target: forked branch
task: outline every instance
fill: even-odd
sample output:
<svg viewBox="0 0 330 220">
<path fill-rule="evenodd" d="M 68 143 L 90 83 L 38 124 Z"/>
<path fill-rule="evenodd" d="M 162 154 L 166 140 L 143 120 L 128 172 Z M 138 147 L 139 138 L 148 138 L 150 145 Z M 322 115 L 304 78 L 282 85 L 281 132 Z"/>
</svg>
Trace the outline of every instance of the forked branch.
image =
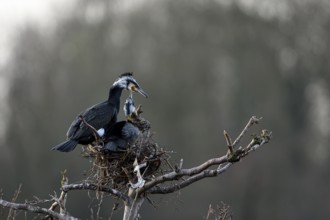
<svg viewBox="0 0 330 220">
<path fill-rule="evenodd" d="M 246 156 L 251 152 L 257 149 L 263 145 L 269 142 L 271 138 L 271 132 L 266 130 L 262 130 L 261 134 L 253 137 L 250 143 L 244 148 L 240 147 L 236 150 L 235 149 L 244 135 L 246 134 L 249 128 L 253 125 L 258 123 L 262 119 L 255 116 L 252 116 L 242 131 L 232 144 L 229 134 L 225 131 L 224 132 L 225 139 L 227 143 L 228 151 L 226 155 L 216 158 L 210 159 L 203 163 L 195 167 L 188 169 L 177 169 L 169 173 L 159 176 L 152 180 L 148 182 L 140 189 L 136 192 L 140 195 L 146 192 L 153 194 L 165 194 L 174 192 L 188 186 L 193 183 L 207 177 L 214 177 L 219 175 L 228 169 L 233 163 L 238 162 L 242 158 Z M 163 186 L 161 185 L 166 182 L 174 182 L 174 184 L 168 186 Z M 218 164 L 218 168 L 214 169 L 209 169 L 210 167 Z M 180 177 L 188 177 L 187 179 L 183 179 Z"/>
<path fill-rule="evenodd" d="M 24 210 L 29 212 L 34 213 L 42 214 L 51 216 L 61 220 L 76 220 L 78 219 L 73 217 L 68 214 L 61 214 L 57 212 L 44 208 L 37 206 L 32 205 L 23 203 L 15 203 L 6 201 L 2 199 L 0 199 L 0 204 L 1 206 L 16 210 Z"/>
<path fill-rule="evenodd" d="M 110 188 L 110 187 L 96 185 L 91 183 L 83 182 L 84 183 L 74 184 L 62 185 L 62 190 L 66 192 L 73 190 L 90 190 L 104 192 L 111 194 L 121 199 L 125 202 L 128 202 L 129 200 L 128 196 L 122 192 L 118 190 Z"/>
</svg>

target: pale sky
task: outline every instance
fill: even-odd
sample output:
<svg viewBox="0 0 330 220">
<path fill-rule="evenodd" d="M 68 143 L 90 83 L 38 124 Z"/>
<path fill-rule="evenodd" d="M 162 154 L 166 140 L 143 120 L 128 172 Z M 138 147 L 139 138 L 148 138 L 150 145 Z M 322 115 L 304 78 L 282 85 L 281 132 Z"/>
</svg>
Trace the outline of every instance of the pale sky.
<svg viewBox="0 0 330 220">
<path fill-rule="evenodd" d="M 57 19 L 62 12 L 69 11 L 75 4 L 77 0 L 0 0 L 0 25 L 1 29 L 0 38 L 0 71 L 1 68 L 7 60 L 10 54 L 10 50 L 11 40 L 15 34 L 15 30 L 17 30 L 22 27 L 27 23 L 34 24 L 40 26 L 50 26 L 55 23 L 51 22 Z M 143 2 L 143 0 L 118 0 L 114 2 L 119 6 L 115 10 L 128 10 L 129 8 L 133 8 Z M 0 79 L 1 77 L 1 70 L 0 72 Z"/>
<path fill-rule="evenodd" d="M 5 63 L 8 58 L 10 51 L 11 40 L 17 28 L 21 27 L 27 23 L 34 23 L 37 25 L 47 25 L 51 22 L 52 18 L 64 8 L 70 8 L 76 0 L 16 0 L 0 0 L 0 25 L 1 29 L 0 40 L 0 68 Z"/>
<path fill-rule="evenodd" d="M 39 26 L 47 25 L 51 24 L 54 17 L 58 13 L 66 9 L 69 9 L 75 2 L 75 0 L 5 0 L 0 0 L 0 25 L 1 29 L 0 36 L 0 100 L 2 104 L 5 99 L 7 94 L 8 88 L 8 82 L 3 68 L 10 57 L 12 41 L 14 35 L 17 30 L 22 27 L 27 23 L 34 23 Z M 5 108 L 6 105 L 2 105 L 0 108 L 0 119 L 3 123 L 0 127 L 0 141 L 3 134 L 4 134 L 4 125 L 6 122 L 6 112 L 9 110 Z"/>
</svg>

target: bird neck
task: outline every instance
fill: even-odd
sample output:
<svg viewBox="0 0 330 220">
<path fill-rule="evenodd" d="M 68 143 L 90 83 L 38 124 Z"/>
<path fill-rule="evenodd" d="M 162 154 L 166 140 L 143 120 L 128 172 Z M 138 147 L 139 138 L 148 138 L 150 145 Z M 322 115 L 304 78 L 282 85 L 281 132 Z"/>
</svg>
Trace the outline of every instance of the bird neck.
<svg viewBox="0 0 330 220">
<path fill-rule="evenodd" d="M 122 92 L 122 91 L 124 88 L 117 85 L 113 85 L 110 89 L 109 93 L 108 102 L 110 104 L 114 104 L 112 105 L 116 106 L 117 110 L 119 110 L 120 103 L 120 99 Z"/>
</svg>

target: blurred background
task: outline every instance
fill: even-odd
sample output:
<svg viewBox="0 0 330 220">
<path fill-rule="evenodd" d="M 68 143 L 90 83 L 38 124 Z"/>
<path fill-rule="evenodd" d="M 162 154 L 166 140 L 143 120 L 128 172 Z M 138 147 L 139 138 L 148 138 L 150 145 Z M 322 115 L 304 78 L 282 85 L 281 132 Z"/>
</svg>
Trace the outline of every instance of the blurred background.
<svg viewBox="0 0 330 220">
<path fill-rule="evenodd" d="M 19 184 L 23 185 L 18 201 L 32 200 L 34 195 L 40 198 L 47 198 L 60 188 L 61 171 L 67 169 L 70 183 L 78 182 L 84 179 L 84 173 L 90 168 L 90 162 L 80 156 L 80 147 L 70 154 L 50 151 L 52 147 L 65 139 L 66 132 L 72 120 L 80 111 L 107 98 L 109 88 L 120 73 L 132 71 L 143 89 L 150 94 L 149 100 L 135 94 L 135 102 L 144 106 L 144 117 L 150 121 L 158 144 L 174 152 L 173 161 L 184 158 L 184 167 L 187 168 L 226 152 L 225 143 L 222 133 L 225 128 L 234 139 L 252 115 L 265 117 L 255 131 L 265 128 L 273 131 L 272 142 L 246 158 L 218 178 L 205 179 L 175 194 L 151 197 L 155 205 L 145 202 L 141 210 L 142 219 L 205 219 L 209 204 L 215 206 L 224 202 L 230 206 L 234 214 L 234 219 L 257 220 L 298 219 L 327 219 L 330 214 L 330 150 L 330 2 L 326 0 L 203 0 L 138 0 L 132 1 L 80 0 L 56 2 L 49 1 L 40 8 L 36 1 L 16 2 L 19 12 L 3 3 L 0 24 L 4 26 L 0 39 L 0 118 L 0 186 L 4 199 L 10 200 Z M 98 205 L 94 194 L 85 192 L 70 192 L 68 200 L 68 208 L 72 215 L 85 219 L 93 219 L 91 212 Z M 109 218 L 113 202 L 118 202 L 110 197 L 104 200 L 101 216 L 105 219 Z M 113 219 L 121 219 L 122 205 L 114 215 Z M 129 94 L 124 90 L 122 100 Z M 31 13 L 21 18 L 26 10 Z M 25 219 L 24 212 L 19 217 Z M 1 219 L 7 216 L 2 212 Z"/>
</svg>

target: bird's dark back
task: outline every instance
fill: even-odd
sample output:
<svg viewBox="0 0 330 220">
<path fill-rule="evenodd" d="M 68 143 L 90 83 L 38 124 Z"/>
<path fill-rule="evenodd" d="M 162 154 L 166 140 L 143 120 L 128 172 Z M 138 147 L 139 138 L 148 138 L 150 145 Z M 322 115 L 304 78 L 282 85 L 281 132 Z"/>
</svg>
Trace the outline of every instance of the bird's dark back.
<svg viewBox="0 0 330 220">
<path fill-rule="evenodd" d="M 79 116 L 82 116 L 86 123 L 87 123 L 91 126 L 97 130 L 101 128 L 105 128 L 103 129 L 108 130 L 115 124 L 117 120 L 118 108 L 107 101 L 103 102 L 95 105 L 87 109 L 79 114 L 72 123 L 67 133 L 67 137 L 73 140 L 79 140 L 79 144 L 89 143 L 93 141 L 94 137 L 92 129 L 85 125 Z"/>
</svg>

